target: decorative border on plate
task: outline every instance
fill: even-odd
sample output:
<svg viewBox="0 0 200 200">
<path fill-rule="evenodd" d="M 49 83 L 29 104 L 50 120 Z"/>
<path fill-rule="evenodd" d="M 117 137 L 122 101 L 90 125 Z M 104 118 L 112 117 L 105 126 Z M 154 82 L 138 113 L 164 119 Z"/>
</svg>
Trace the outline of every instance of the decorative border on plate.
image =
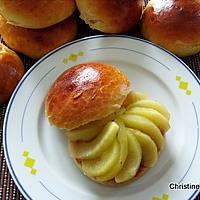
<svg viewBox="0 0 200 200">
<path fill-rule="evenodd" d="M 178 81 L 179 85 L 178 83 L 178 88 L 182 90 L 184 90 L 186 95 L 191 95 L 192 93 L 191 89 L 190 91 L 189 88 L 189 83 L 185 81 L 182 81 L 182 77 L 180 76 L 176 76 L 176 81 Z"/>
<path fill-rule="evenodd" d="M 69 60 L 70 61 L 76 62 L 79 56 L 80 57 L 81 57 L 85 55 L 85 53 L 81 51 L 80 52 L 76 54 L 74 53 L 69 55 L 68 57 L 64 58 L 62 62 L 65 64 L 68 64 Z"/>
<path fill-rule="evenodd" d="M 34 166 L 36 162 L 36 160 L 29 156 L 30 152 L 26 151 L 24 151 L 22 155 L 23 155 L 24 158 L 25 156 L 24 166 L 30 168 L 30 174 L 35 175 L 36 175 L 37 171 L 36 167 L 35 169 Z"/>
<path fill-rule="evenodd" d="M 153 196 L 152 200 L 170 200 L 169 197 L 169 195 L 167 194 L 163 194 L 162 198 L 154 197 Z"/>
<path fill-rule="evenodd" d="M 197 143 L 196 144 L 194 153 L 190 164 L 186 172 L 179 182 L 178 183 L 180 184 L 188 173 L 192 165 L 195 158 L 199 142 L 199 123 L 198 119 L 197 110 L 195 105 L 193 101 L 192 103 L 196 119 L 197 127 Z"/>
<path fill-rule="evenodd" d="M 44 186 L 46 185 L 41 181 L 39 181 L 39 182 L 44 189 L 58 200 L 63 200 L 61 199 L 53 193 L 46 187 L 48 186 Z"/>
<path fill-rule="evenodd" d="M 21 142 L 25 141 L 24 140 L 24 131 L 23 127 L 25 114 L 28 104 L 31 98 L 34 93 L 35 90 L 46 76 L 52 71 L 56 68 L 54 67 L 56 66 L 52 67 L 49 71 L 44 74 L 44 75 L 36 85 L 32 91 L 25 105 L 25 108 L 23 112 L 21 126 Z"/>
<path fill-rule="evenodd" d="M 73 41 L 67 44 L 65 44 L 52 51 L 37 62 L 29 69 L 16 88 L 9 102 L 5 117 L 4 125 L 3 128 L 4 132 L 3 137 L 3 142 L 5 153 L 5 157 L 11 174 L 15 181 L 15 182 L 20 190 L 23 194 L 24 196 L 30 200 L 33 200 L 25 190 L 18 179 L 12 166 L 8 151 L 7 144 L 7 129 L 8 117 L 10 112 L 11 106 L 14 100 L 18 90 L 19 90 L 22 84 L 31 73 L 31 72 L 35 70 L 37 66 L 53 54 L 62 49 L 68 46 L 81 42 L 88 40 L 92 40 L 93 39 L 111 37 L 109 38 L 114 38 L 116 37 L 129 39 L 134 40 L 141 41 L 150 45 L 158 48 L 169 54 L 179 62 L 187 69 L 197 82 L 200 86 L 200 82 L 199 80 L 192 70 L 181 60 L 176 56 L 170 52 L 163 48 L 151 42 L 138 38 L 129 36 L 117 35 L 111 35 L 113 36 L 107 35 L 96 35 L 98 36 L 94 36 L 88 37 Z M 198 191 L 199 190 L 195 190 L 194 192 L 188 200 L 190 200 L 196 196 Z M 199 126 L 198 128 L 198 134 L 199 132 Z M 195 156 L 196 155 L 194 155 L 193 160 Z"/>
<path fill-rule="evenodd" d="M 153 57 L 146 54 L 142 52 L 131 49 L 124 48 L 114 47 L 105 47 L 101 48 L 98 48 L 90 49 L 90 51 L 106 50 L 114 50 L 112 49 L 119 50 L 124 50 L 136 53 L 147 57 L 152 59 L 153 60 L 157 62 L 162 66 L 166 68 L 166 69 L 170 71 L 171 69 L 167 66 L 158 60 L 154 58 Z"/>
</svg>

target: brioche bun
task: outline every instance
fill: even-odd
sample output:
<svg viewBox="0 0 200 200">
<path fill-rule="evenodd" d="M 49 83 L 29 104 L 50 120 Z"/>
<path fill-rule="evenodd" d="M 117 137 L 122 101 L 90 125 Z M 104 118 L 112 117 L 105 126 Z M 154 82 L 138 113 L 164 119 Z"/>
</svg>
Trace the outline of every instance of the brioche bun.
<svg viewBox="0 0 200 200">
<path fill-rule="evenodd" d="M 9 98 L 11 94 L 22 77 L 25 72 L 24 66 L 22 62 L 16 53 L 9 49 L 4 45 L 0 43 L 0 103 L 5 103 Z"/>
<path fill-rule="evenodd" d="M 127 1 L 120 0 L 110 1 L 104 0 L 98 1 L 100 0 L 76 0 L 76 3 L 78 8 L 80 12 L 80 18 L 82 18 L 92 29 L 96 29 L 103 32 L 108 33 L 121 33 L 126 32 L 132 28 L 133 28 L 139 20 L 141 16 L 144 2 L 143 0 L 125 0 Z"/>
<path fill-rule="evenodd" d="M 52 1 L 46 0 L 1 0 L 0 3 L 0 14 L 6 18 L 8 22 L 9 23 L 18 26 L 26 28 L 34 28 L 32 29 L 44 28 L 55 24 L 65 19 L 71 15 L 75 9 L 75 4 L 74 0 L 50 0 Z"/>
<path fill-rule="evenodd" d="M 48 53 L 48 52 L 61 45 L 72 40 L 76 37 L 77 30 L 77 26 L 75 18 L 72 16 L 61 22 L 57 24 L 47 28 L 41 29 L 29 29 L 16 26 L 7 23 L 5 19 L 1 16 L 0 17 L 0 33 L 7 45 L 14 50 L 24 54 L 32 58 L 37 59 L 43 56 Z"/>
<path fill-rule="evenodd" d="M 116 68 L 110 65 L 101 63 L 83 63 L 75 66 L 69 69 L 62 73 L 54 83 L 50 89 L 47 95 L 45 102 L 45 111 L 50 123 L 54 125 L 59 128 L 70 129 L 74 129 L 86 124 L 92 121 L 98 120 L 103 118 L 114 112 L 120 108 L 127 95 L 130 91 L 130 83 L 126 76 Z"/>
<path fill-rule="evenodd" d="M 148 4 L 144 12 L 142 19 L 141 28 L 143 36 L 147 39 L 167 49 L 172 52 L 181 57 L 188 56 L 200 52 L 200 1 L 198 0 L 188 1 L 190 0 L 159 0 L 161 1 L 155 0 L 151 0 Z"/>
</svg>

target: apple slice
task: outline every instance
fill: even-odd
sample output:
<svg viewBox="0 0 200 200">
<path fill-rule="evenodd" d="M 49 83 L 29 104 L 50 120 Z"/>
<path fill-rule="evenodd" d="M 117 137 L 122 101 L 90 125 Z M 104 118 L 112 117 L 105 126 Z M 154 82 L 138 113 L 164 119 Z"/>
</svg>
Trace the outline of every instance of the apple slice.
<svg viewBox="0 0 200 200">
<path fill-rule="evenodd" d="M 115 122 L 109 122 L 103 129 L 99 135 L 93 140 L 90 142 L 69 142 L 70 147 L 73 157 L 75 157 L 77 159 L 91 159 L 100 156 L 113 142 L 116 137 L 119 127 L 117 123 Z"/>
<path fill-rule="evenodd" d="M 126 107 L 131 104 L 133 104 L 138 101 L 144 99 L 148 99 L 148 98 L 145 94 L 138 92 L 130 92 L 127 96 L 127 97 L 124 102 L 123 105 L 125 107 Z"/>
<path fill-rule="evenodd" d="M 104 175 L 95 177 L 97 180 L 102 182 L 110 180 L 114 178 L 122 168 L 127 157 L 128 151 L 128 146 L 127 131 L 123 124 L 122 123 L 118 121 L 118 123 L 120 127 L 118 134 L 117 140 L 118 140 L 120 147 L 120 154 L 117 161 L 113 167 L 105 174 Z"/>
<path fill-rule="evenodd" d="M 130 129 L 130 131 L 136 138 L 140 145 L 142 149 L 142 166 L 145 167 L 150 168 L 148 167 L 153 167 L 157 161 L 158 157 L 158 151 L 156 145 L 152 139 L 147 135 L 138 130 Z"/>
<path fill-rule="evenodd" d="M 95 121 L 88 124 L 80 127 L 80 128 L 69 131 L 66 131 L 66 133 L 68 137 L 71 141 L 89 141 L 95 138 L 101 131 L 103 127 L 104 126 L 109 122 L 113 120 L 118 116 L 124 113 L 125 112 L 125 108 L 120 108 L 120 109 L 106 117 L 100 120 Z"/>
<path fill-rule="evenodd" d="M 134 134 L 128 133 L 128 154 L 125 162 L 122 169 L 119 172 L 115 177 L 116 184 L 117 183 L 119 183 L 130 180 L 132 178 L 135 176 L 140 166 L 142 157 L 142 151 L 139 143 L 137 140 L 137 139 Z"/>
<path fill-rule="evenodd" d="M 99 176 L 104 174 L 109 171 L 112 167 L 114 167 L 119 157 L 120 151 L 120 147 L 118 141 L 115 139 L 113 143 L 100 157 L 92 159 L 86 160 L 82 160 L 81 164 L 82 166 L 82 171 L 88 176 Z"/>
<path fill-rule="evenodd" d="M 162 150 L 164 145 L 164 140 L 163 136 L 157 126 L 152 122 L 148 119 L 142 116 L 136 115 L 125 114 L 121 116 L 121 120 L 122 118 L 124 122 L 127 127 L 140 130 L 141 131 L 150 136 L 156 144 L 157 147 L 160 152 L 161 148 Z"/>
<path fill-rule="evenodd" d="M 134 107 L 130 108 L 130 109 L 126 111 L 126 115 L 127 114 L 139 115 L 147 118 L 153 122 L 160 130 L 162 134 L 166 133 L 167 131 L 170 127 L 169 122 L 166 117 L 165 117 L 159 112 L 158 111 L 151 108 L 139 107 Z"/>
<path fill-rule="evenodd" d="M 71 131 L 67 131 L 66 133 L 68 137 L 71 141 L 89 141 L 97 136 L 101 131 L 103 127 L 104 126 L 89 126 L 85 127 L 84 125 L 84 127 L 76 129 Z"/>
<path fill-rule="evenodd" d="M 129 109 L 133 107 L 142 107 L 151 108 L 157 110 L 159 112 L 169 120 L 170 119 L 170 115 L 166 108 L 158 102 L 153 100 L 145 99 L 143 100 L 137 101 L 137 102 L 127 107 L 129 108 L 126 109 Z"/>
</svg>

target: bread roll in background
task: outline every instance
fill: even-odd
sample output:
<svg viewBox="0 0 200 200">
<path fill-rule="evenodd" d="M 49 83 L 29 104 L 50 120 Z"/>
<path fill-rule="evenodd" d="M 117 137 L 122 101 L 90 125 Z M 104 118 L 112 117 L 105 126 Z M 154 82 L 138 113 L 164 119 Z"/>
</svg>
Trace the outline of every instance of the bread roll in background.
<svg viewBox="0 0 200 200">
<path fill-rule="evenodd" d="M 67 18 L 72 14 L 76 7 L 75 5 L 75 1 L 73 0 L 18 0 L 1 0 L 0 3 L 0 14 L 11 24 L 27 28 L 44 28 L 55 24 Z"/>
<path fill-rule="evenodd" d="M 9 49 L 4 45 L 1 42 L 0 45 L 0 103 L 5 103 L 9 98 L 16 86 L 22 77 L 25 71 L 24 66 L 22 62 L 16 53 Z"/>
<path fill-rule="evenodd" d="M 45 111 L 50 123 L 54 125 L 59 128 L 72 129 L 78 128 L 80 126 L 89 123 L 89 122 L 101 119 L 105 117 L 119 109 L 123 103 L 127 95 L 130 91 L 130 83 L 126 76 L 116 68 L 112 66 L 107 64 L 97 63 L 84 63 L 73 67 L 62 73 L 54 83 L 50 89 L 46 98 L 45 103 Z"/>
<path fill-rule="evenodd" d="M 59 46 L 74 39 L 75 39 L 77 31 L 77 26 L 76 19 L 72 16 L 61 22 L 47 28 L 41 29 L 29 29 L 16 26 L 7 23 L 5 19 L 1 16 L 0 17 L 0 33 L 7 45 L 14 50 L 24 54 L 32 58 L 37 59 L 43 56 L 50 51 Z"/>
<path fill-rule="evenodd" d="M 198 53 L 200 50 L 200 0 L 151 0 L 144 11 L 142 19 L 141 28 L 144 38 L 153 42 L 165 48 L 181 57 L 192 55 Z"/>
<path fill-rule="evenodd" d="M 121 33 L 126 32 L 135 26 L 136 24 L 139 20 L 141 16 L 144 3 L 144 1 L 142 0 L 118 0 L 112 1 L 104 0 L 98 1 L 100 0 L 76 0 L 76 3 L 78 8 L 80 12 L 80 16 L 85 22 L 87 24 L 93 29 L 96 29 L 103 32 L 108 33 Z"/>
</svg>

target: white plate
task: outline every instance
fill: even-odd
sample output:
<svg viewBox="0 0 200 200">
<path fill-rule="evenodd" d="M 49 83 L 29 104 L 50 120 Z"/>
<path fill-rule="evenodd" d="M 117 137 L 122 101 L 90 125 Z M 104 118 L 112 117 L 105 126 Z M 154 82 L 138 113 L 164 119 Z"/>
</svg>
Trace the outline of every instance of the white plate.
<svg viewBox="0 0 200 200">
<path fill-rule="evenodd" d="M 199 191 L 195 189 L 187 190 L 169 190 L 169 183 L 173 182 L 179 184 L 187 183 L 200 184 L 200 175 L 199 171 L 200 163 L 199 129 L 200 113 L 200 82 L 188 67 L 180 60 L 172 54 L 149 42 L 136 38 L 121 36 L 96 36 L 82 39 L 65 45 L 55 50 L 37 62 L 25 75 L 16 89 L 9 103 L 5 117 L 3 138 L 5 155 L 10 172 L 18 187 L 22 193 L 27 199 L 46 200 L 63 200 L 67 199 L 96 200 L 100 199 L 147 200 L 161 199 L 166 200 L 178 200 L 193 199 Z M 152 98 L 159 101 L 167 107 L 171 114 L 171 128 L 167 134 L 165 147 L 156 166 L 137 181 L 129 185 L 123 187 L 113 188 L 107 187 L 93 182 L 83 175 L 75 166 L 68 153 L 66 143 L 66 137 L 61 131 L 49 125 L 44 114 L 44 99 L 47 92 L 54 80 L 65 70 L 74 65 L 89 61 L 98 61 L 112 64 L 118 67 L 122 71 L 126 73 L 131 81 L 134 90 L 144 92 Z M 178 86 L 185 88 L 187 85 L 187 89 L 182 89 Z"/>
</svg>

